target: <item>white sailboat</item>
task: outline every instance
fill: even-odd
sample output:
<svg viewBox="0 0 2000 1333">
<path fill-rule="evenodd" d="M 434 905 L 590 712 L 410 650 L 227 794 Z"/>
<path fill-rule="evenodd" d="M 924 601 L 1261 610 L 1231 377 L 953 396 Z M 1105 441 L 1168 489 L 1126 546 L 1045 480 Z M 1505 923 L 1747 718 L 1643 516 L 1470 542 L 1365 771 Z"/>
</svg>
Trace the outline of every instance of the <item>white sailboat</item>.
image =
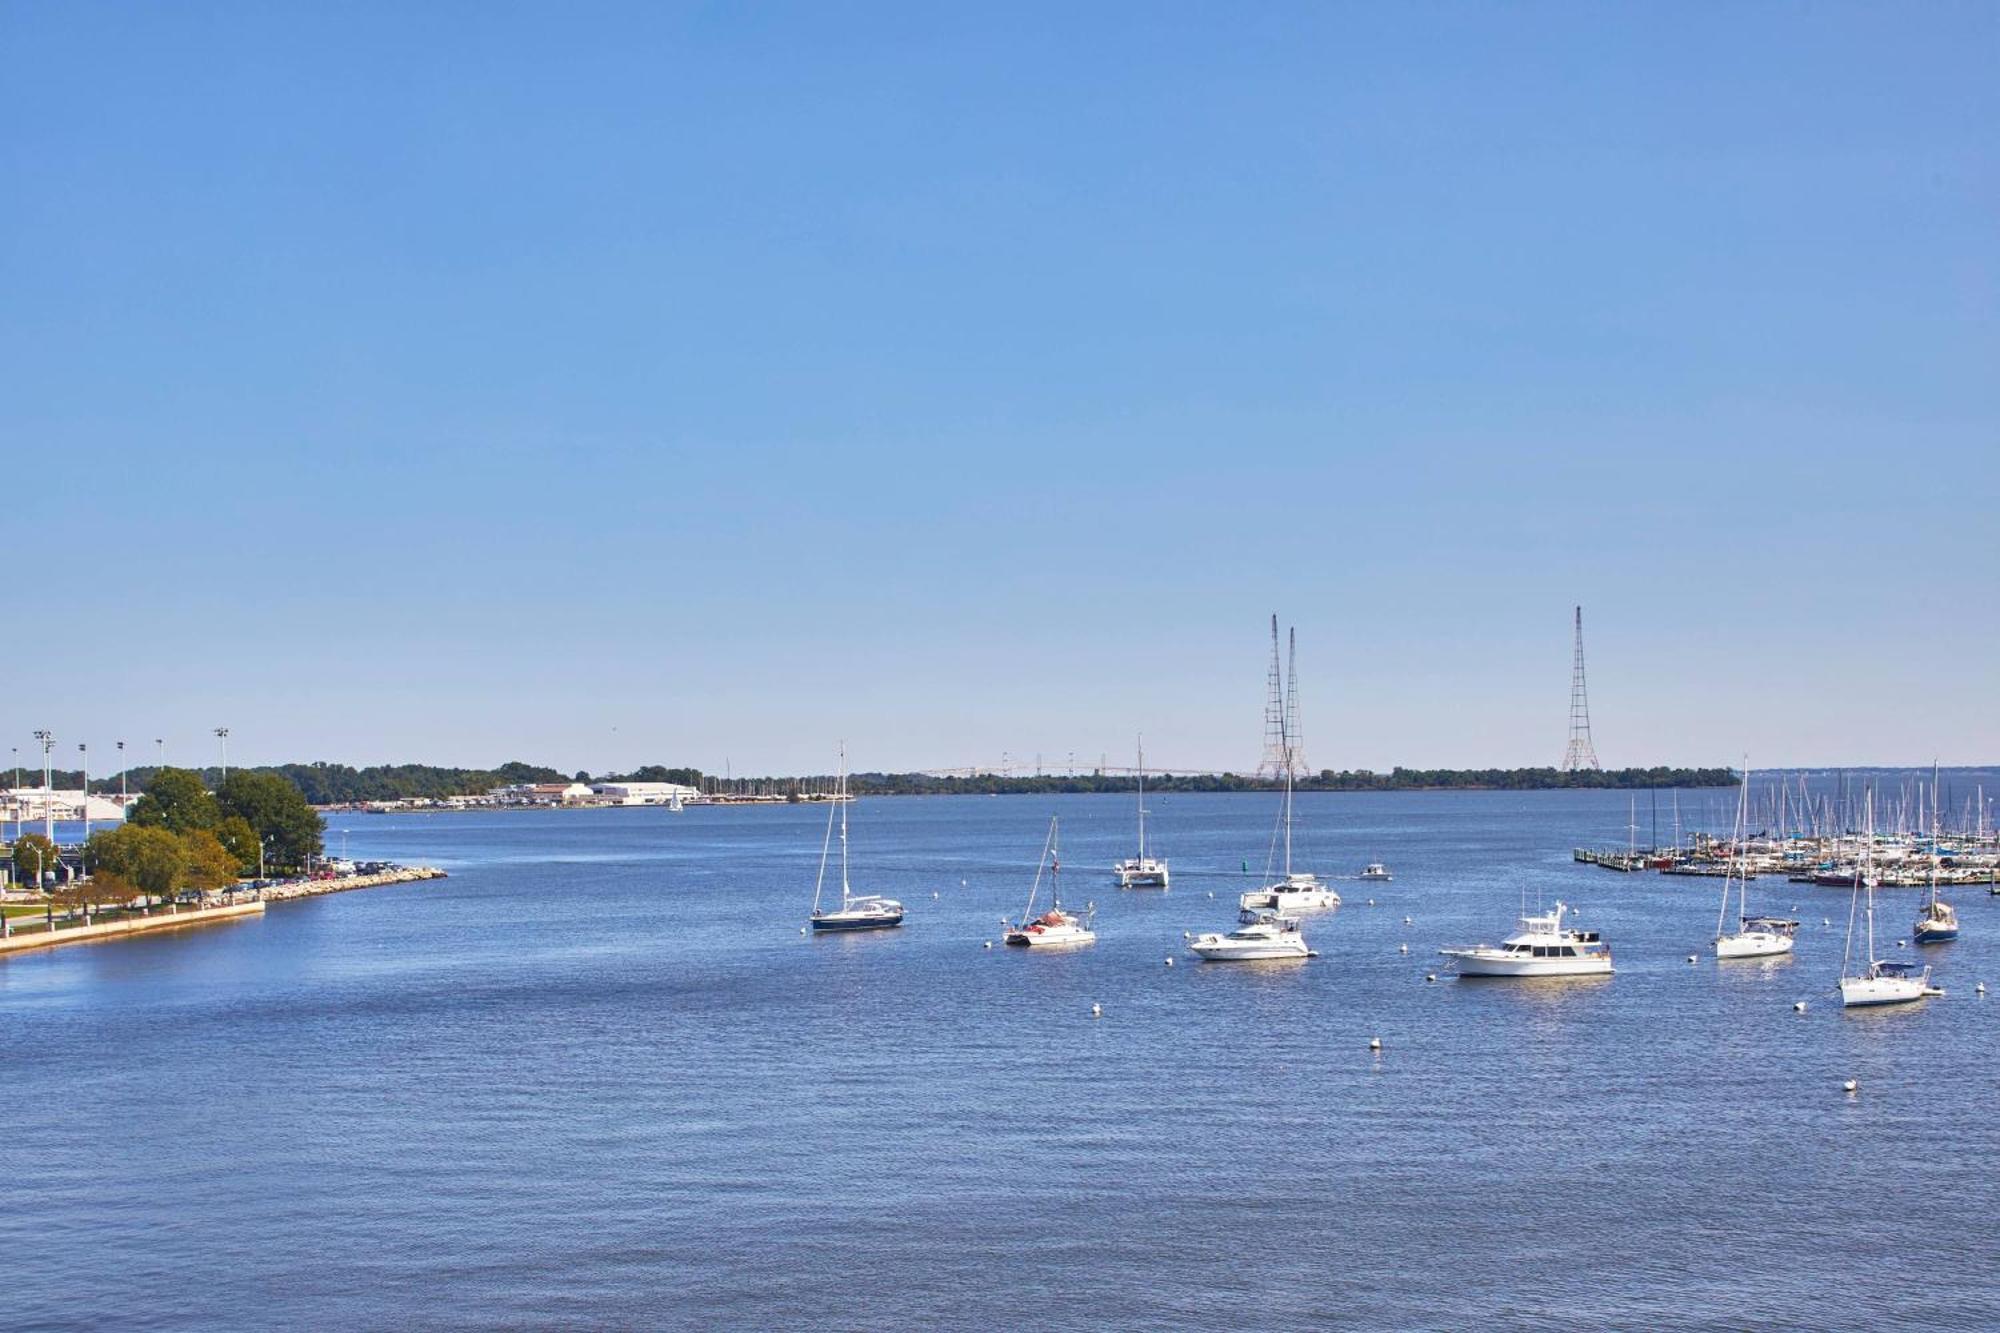
<svg viewBox="0 0 2000 1333">
<path fill-rule="evenodd" d="M 1115 879 L 1119 888 L 1169 888 L 1169 868 L 1166 859 L 1149 856 L 1146 844 L 1146 815 L 1144 780 L 1143 738 L 1138 745 L 1138 844 L 1136 856 L 1122 860 L 1113 867 Z"/>
<path fill-rule="evenodd" d="M 1839 990 L 1844 1008 L 1913 1002 L 1942 992 L 1930 985 L 1930 968 L 1906 962 L 1876 958 L 1873 928 L 1875 877 L 1873 869 L 1873 834 L 1872 787 L 1864 797 L 1864 839 L 1855 877 Z M 1856 912 L 1865 891 L 1865 963 L 1857 973 L 1850 970 Z"/>
<path fill-rule="evenodd" d="M 1930 881 L 1927 899 L 1913 927 L 1913 938 L 1917 944 L 1935 944 L 1953 941 L 1959 937 L 1959 927 L 1954 908 L 1939 897 L 1938 888 L 1940 817 L 1938 811 L 1938 768 L 1934 762 L 1932 785 L 1932 813 L 1930 847 Z"/>
<path fill-rule="evenodd" d="M 1310 872 L 1295 871 L 1292 864 L 1294 788 L 1298 749 L 1296 712 L 1296 677 L 1294 671 L 1287 691 L 1279 726 L 1283 748 L 1284 780 L 1280 819 L 1283 854 L 1282 873 L 1280 879 L 1239 895 L 1239 907 L 1244 910 L 1270 910 L 1283 914 L 1337 908 L 1341 901 L 1339 893 Z"/>
<path fill-rule="evenodd" d="M 1725 873 L 1713 945 L 1718 960 L 1766 957 L 1792 953 L 1798 921 L 1769 916 L 1751 917 L 1747 911 L 1747 880 L 1749 876 L 1745 848 L 1748 814 L 1748 795 L 1751 773 L 1746 759 L 1739 792 L 1739 799 L 1731 845 L 1731 859 Z M 1732 878 L 1735 882 L 1738 902 L 1737 928 L 1733 931 L 1725 930 Z"/>
<path fill-rule="evenodd" d="M 1095 907 L 1087 907 L 1085 916 L 1079 916 L 1062 908 L 1059 887 L 1059 821 L 1053 816 L 1048 836 L 1021 920 L 1006 932 L 1004 944 L 1014 947 L 1045 948 L 1077 947 L 1094 943 L 1095 935 L 1090 926 Z M 1049 875 L 1051 887 L 1051 908 L 1037 917 L 1034 909 L 1044 871 Z"/>
<path fill-rule="evenodd" d="M 815 933 L 845 932 L 894 928 L 902 924 L 904 909 L 900 902 L 877 895 L 857 895 L 852 892 L 849 880 L 847 809 L 848 803 L 844 745 L 840 752 L 840 770 L 837 795 L 829 809 L 828 827 L 817 877 L 810 926 Z M 822 912 L 821 902 L 828 863 L 836 811 L 839 828 L 840 908 Z"/>
</svg>

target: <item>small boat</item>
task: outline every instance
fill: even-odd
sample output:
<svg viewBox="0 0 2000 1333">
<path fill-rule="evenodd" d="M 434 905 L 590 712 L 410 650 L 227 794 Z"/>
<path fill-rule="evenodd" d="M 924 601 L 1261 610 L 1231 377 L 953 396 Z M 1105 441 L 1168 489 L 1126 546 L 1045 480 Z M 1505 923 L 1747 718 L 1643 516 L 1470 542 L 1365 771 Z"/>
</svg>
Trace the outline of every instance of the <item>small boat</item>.
<svg viewBox="0 0 2000 1333">
<path fill-rule="evenodd" d="M 1392 880 L 1392 875 L 1381 862 L 1372 862 L 1365 866 L 1359 877 L 1361 880 L 1387 882 Z"/>
<path fill-rule="evenodd" d="M 1613 971 L 1611 951 L 1596 932 L 1579 931 L 1561 926 L 1566 905 L 1558 900 L 1552 913 L 1537 915 L 1523 914 L 1519 919 L 1520 930 L 1497 946 L 1482 944 L 1456 949 L 1442 949 L 1439 953 L 1456 961 L 1458 976 L 1530 978 L 1610 975 Z"/>
<path fill-rule="evenodd" d="M 1913 1002 L 1941 992 L 1930 985 L 1930 967 L 1907 962 L 1875 958 L 1873 927 L 1875 877 L 1872 872 L 1873 821 L 1871 788 L 1863 801 L 1866 836 L 1854 878 L 1847 937 L 1838 989 L 1844 1007 L 1862 1007 Z M 1866 959 L 1859 971 L 1849 972 L 1856 912 L 1865 890 L 1864 910 Z"/>
<path fill-rule="evenodd" d="M 1096 938 L 1090 922 L 1095 910 L 1087 907 L 1084 917 L 1067 911 L 1061 905 L 1059 887 L 1059 838 L 1058 819 L 1052 816 L 1050 829 L 1027 903 L 1020 922 L 1008 930 L 1004 937 L 1006 946 L 1038 948 L 1076 947 L 1092 944 Z M 1051 908 L 1038 916 L 1033 911 L 1045 870 L 1051 882 Z"/>
<path fill-rule="evenodd" d="M 1307 958 L 1313 955 L 1303 939 L 1299 919 L 1269 911 L 1244 913 L 1245 923 L 1227 934 L 1211 932 L 1189 939 L 1189 949 L 1205 961 L 1248 961 Z"/>
<path fill-rule="evenodd" d="M 810 926 L 815 933 L 846 932 L 895 928 L 901 925 L 905 913 L 901 902 L 879 895 L 856 895 L 851 891 L 848 868 L 847 786 L 843 745 L 840 760 L 839 794 L 829 809 L 828 827 L 817 877 Z M 836 810 L 838 814 L 841 903 L 838 909 L 822 911 L 820 906 L 830 851 Z"/>
<path fill-rule="evenodd" d="M 1146 814 L 1144 784 L 1143 745 L 1142 740 L 1138 750 L 1138 838 L 1137 855 L 1120 861 L 1113 867 L 1114 877 L 1119 888 L 1169 888 L 1169 868 L 1166 860 L 1148 855 L 1146 847 Z"/>
<path fill-rule="evenodd" d="M 1744 852 L 1748 815 L 1748 788 L 1752 773 L 1746 760 L 1739 790 L 1739 798 L 1713 943 L 1716 957 L 1720 960 L 1766 957 L 1788 954 L 1793 952 L 1798 921 L 1783 918 L 1749 915 L 1747 909 L 1747 880 L 1754 877 L 1749 873 Z M 1732 876 L 1736 884 L 1738 917 L 1736 931 L 1725 931 Z"/>
</svg>

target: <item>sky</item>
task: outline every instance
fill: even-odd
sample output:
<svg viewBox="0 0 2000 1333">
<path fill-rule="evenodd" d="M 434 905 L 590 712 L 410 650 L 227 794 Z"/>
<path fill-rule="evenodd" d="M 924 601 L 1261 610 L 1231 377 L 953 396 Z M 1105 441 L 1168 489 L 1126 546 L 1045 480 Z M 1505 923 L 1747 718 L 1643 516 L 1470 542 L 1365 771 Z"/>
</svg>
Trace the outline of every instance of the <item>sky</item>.
<svg viewBox="0 0 2000 1333">
<path fill-rule="evenodd" d="M 1984 763 L 2000 760 L 2000 10 L 1989 4 L 1513 5 L 0 4 L 0 472 L 12 631 L 0 676 L 0 734 L 27 753 L 32 732 L 208 763 L 226 725 L 232 762 L 538 762 L 602 772 L 654 761 L 742 773 L 826 772 L 841 741 L 859 769 L 1126 762 L 1247 769 L 1260 751 L 1270 614 L 1297 628 L 1304 757 L 1312 768 L 1554 764 L 1567 742 L 1571 606 L 1584 606 L 1596 748 L 1606 765 Z"/>
</svg>

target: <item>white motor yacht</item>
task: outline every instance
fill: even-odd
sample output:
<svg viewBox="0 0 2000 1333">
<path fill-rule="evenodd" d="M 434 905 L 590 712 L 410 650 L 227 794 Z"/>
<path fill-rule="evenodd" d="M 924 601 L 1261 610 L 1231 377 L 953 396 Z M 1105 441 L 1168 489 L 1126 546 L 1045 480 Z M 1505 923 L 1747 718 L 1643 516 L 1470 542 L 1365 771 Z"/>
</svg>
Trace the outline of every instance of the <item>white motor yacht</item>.
<svg viewBox="0 0 2000 1333">
<path fill-rule="evenodd" d="M 1578 931 L 1561 925 L 1567 906 L 1558 900 L 1550 914 L 1521 916 L 1518 931 L 1498 945 L 1479 944 L 1465 948 L 1440 950 L 1441 954 L 1455 960 L 1460 977 L 1559 977 L 1609 975 L 1613 972 L 1611 951 L 1596 932 Z"/>
<path fill-rule="evenodd" d="M 1305 941 L 1297 918 L 1266 911 L 1246 914 L 1246 922 L 1227 934 L 1209 932 L 1189 939 L 1189 949 L 1205 961 L 1247 961 L 1285 959 L 1301 959 L 1313 956 Z"/>
<path fill-rule="evenodd" d="M 1096 939 L 1088 916 L 1079 916 L 1064 909 L 1060 903 L 1059 872 L 1058 820 L 1052 817 L 1049 833 L 1027 904 L 1019 923 L 1008 929 L 1004 937 L 1006 946 L 1038 948 L 1074 947 L 1091 944 Z M 1051 908 L 1038 916 L 1034 909 L 1044 871 L 1049 875 L 1051 886 Z"/>
</svg>

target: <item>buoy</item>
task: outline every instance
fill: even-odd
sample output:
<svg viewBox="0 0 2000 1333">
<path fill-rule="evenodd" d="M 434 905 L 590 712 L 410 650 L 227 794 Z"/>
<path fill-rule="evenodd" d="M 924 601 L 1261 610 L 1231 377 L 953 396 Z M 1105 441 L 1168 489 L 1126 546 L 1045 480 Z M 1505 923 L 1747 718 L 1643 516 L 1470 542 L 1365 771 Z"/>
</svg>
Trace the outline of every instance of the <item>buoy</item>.
<svg viewBox="0 0 2000 1333">
<path fill-rule="evenodd" d="M 1900 939 L 1896 943 L 1896 947 L 1900 948 L 1907 947 L 1907 941 Z"/>
<path fill-rule="evenodd" d="M 992 946 L 992 941 L 988 940 L 983 943 L 983 948 L 990 950 Z"/>
<path fill-rule="evenodd" d="M 1371 907 L 1376 905 L 1375 899 L 1371 898 L 1367 900 L 1367 905 Z"/>
<path fill-rule="evenodd" d="M 932 896 L 934 900 L 939 899 L 940 895 L 938 891 L 933 891 Z"/>
<path fill-rule="evenodd" d="M 1425 975 L 1425 981 L 1428 983 L 1434 983 L 1437 979 L 1435 973 L 1430 973 Z"/>
<path fill-rule="evenodd" d="M 1399 946 L 1399 952 L 1406 955 L 1409 951 L 1407 943 L 1404 943 Z"/>
<path fill-rule="evenodd" d="M 1170 968 L 1174 966 L 1175 959 L 1171 956 L 1165 957 L 1165 966 Z"/>
<path fill-rule="evenodd" d="M 1795 1002 L 1793 1007 L 1795 1012 L 1800 1013 L 1805 1013 L 1808 1007 L 1804 1001 Z"/>
<path fill-rule="evenodd" d="M 1406 915 L 1403 919 L 1403 923 L 1406 927 L 1412 924 L 1412 918 Z"/>
<path fill-rule="evenodd" d="M 1209 891 L 1207 896 L 1212 900 L 1215 896 L 1213 891 Z"/>
<path fill-rule="evenodd" d="M 1850 1078 L 1843 1083 L 1842 1087 L 1843 1091 L 1849 1094 L 1855 1093 L 1858 1089 L 1858 1084 L 1857 1080 Z"/>
<path fill-rule="evenodd" d="M 1382 1048 L 1382 1041 L 1378 1038 L 1371 1038 L 1369 1045 L 1370 1051 L 1379 1052 Z"/>
<path fill-rule="evenodd" d="M 1687 957 L 1687 961 L 1689 964 L 1693 964 L 1697 962 L 1697 955 L 1691 953 Z"/>
<path fill-rule="evenodd" d="M 1094 1003 L 1092 1007 L 1092 1014 L 1093 1018 L 1097 1018 L 1101 1017 L 1101 1004 Z"/>
<path fill-rule="evenodd" d="M 1986 993 L 1987 988 L 1985 982 L 1978 982 L 1975 987 L 1975 993 L 1982 995 Z"/>
<path fill-rule="evenodd" d="M 1830 918 L 1823 917 L 1823 926 L 1831 926 Z"/>
</svg>

